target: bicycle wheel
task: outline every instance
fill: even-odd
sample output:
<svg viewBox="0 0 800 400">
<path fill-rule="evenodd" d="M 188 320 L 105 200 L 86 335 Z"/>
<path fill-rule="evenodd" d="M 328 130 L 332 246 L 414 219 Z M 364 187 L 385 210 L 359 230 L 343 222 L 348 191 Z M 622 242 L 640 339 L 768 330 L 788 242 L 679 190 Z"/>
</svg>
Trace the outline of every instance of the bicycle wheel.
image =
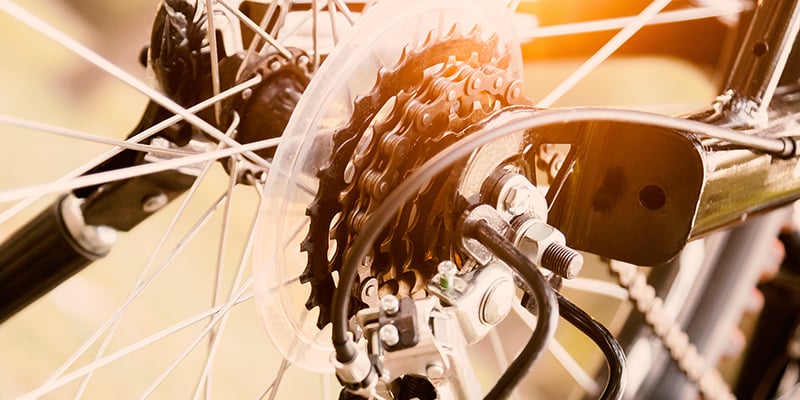
<svg viewBox="0 0 800 400">
<path fill-rule="evenodd" d="M 106 258 L 66 283 L 46 298 L 30 307 L 23 313 L 6 322 L 1 330 L 4 354 L 18 354 L 3 358 L 3 396 L 16 396 L 33 390 L 32 395 L 44 393 L 50 383 L 66 384 L 53 393 L 57 397 L 81 393 L 90 398 L 102 398 L 119 393 L 118 387 L 124 388 L 125 393 L 149 394 L 152 387 L 162 397 L 185 397 L 187 393 L 227 394 L 226 398 L 264 393 L 281 378 L 291 380 L 270 391 L 285 396 L 296 393 L 309 393 L 309 375 L 289 376 L 298 369 L 286 370 L 288 363 L 280 361 L 285 357 L 303 367 L 315 370 L 326 370 L 329 348 L 326 341 L 327 333 L 315 331 L 315 315 L 309 316 L 303 330 L 292 327 L 303 312 L 303 306 L 308 298 L 308 287 L 300 285 L 294 295 L 278 309 L 277 320 L 291 319 L 288 332 L 278 324 L 276 331 L 268 318 L 268 330 L 280 351 L 276 353 L 271 349 L 253 310 L 243 307 L 229 308 L 225 300 L 242 295 L 247 299 L 249 280 L 242 277 L 231 294 L 213 295 L 216 275 L 222 274 L 223 287 L 232 284 L 238 274 L 236 269 L 248 256 L 228 249 L 250 248 L 252 224 L 256 221 L 263 231 L 273 224 L 254 217 L 261 195 L 255 188 L 238 185 L 235 192 L 227 191 L 234 181 L 218 166 L 199 190 L 199 197 L 187 211 L 178 211 L 178 204 L 172 205 L 120 240 L 131 247 L 126 253 L 117 248 Z M 374 81 L 378 68 L 394 66 L 401 58 L 402 48 L 408 45 L 413 49 L 422 42 L 429 31 L 446 32 L 456 23 L 461 23 L 461 34 L 466 35 L 473 24 L 482 25 L 482 41 L 499 31 L 504 45 L 515 51 L 508 25 L 499 28 L 491 17 L 472 8 L 448 2 L 421 2 L 427 6 L 410 11 L 408 15 L 392 15 L 391 11 L 375 12 L 381 17 L 356 23 L 356 32 L 364 36 L 347 39 L 343 32 L 339 38 L 329 37 L 330 43 L 316 45 L 322 49 L 340 41 L 356 48 L 331 53 L 319 72 L 321 78 L 313 77 L 308 90 L 316 94 L 333 92 L 325 96 L 315 97 L 304 96 L 298 108 L 317 111 L 316 105 L 325 104 L 336 118 L 325 122 L 335 125 L 348 119 L 347 108 L 354 101 L 353 97 L 368 92 Z M 62 59 L 72 57 L 62 50 L 44 50 L 31 54 L 30 49 L 45 49 L 44 41 L 24 46 L 24 51 L 5 50 L 3 54 L 13 54 L 6 66 L 24 59 L 6 82 L 11 90 L 18 94 L 12 104 L 3 104 L 3 114 L 35 118 L 58 125 L 74 127 L 87 131 L 105 131 L 111 137 L 119 138 L 137 122 L 130 110 L 142 107 L 148 100 L 115 83 L 108 84 L 123 92 L 118 96 L 124 100 L 114 113 L 104 111 L 102 115 L 112 121 L 107 126 L 101 123 L 96 112 L 87 112 L 95 107 L 78 104 L 73 95 L 66 95 L 65 104 L 59 104 L 48 111 L 21 104 L 23 98 L 34 97 L 38 107 L 61 96 L 49 81 L 27 81 L 17 77 L 34 65 L 57 65 L 64 69 Z M 172 266 L 130 309 L 107 349 L 98 342 L 93 348 L 103 347 L 97 363 L 92 363 L 93 355 L 85 355 L 80 359 L 88 367 L 68 367 L 63 371 L 58 370 L 62 364 L 96 327 L 103 326 L 116 307 L 107 305 L 125 303 L 130 284 L 116 282 L 136 282 L 139 273 L 133 269 L 136 265 L 149 264 L 160 267 L 161 261 L 172 259 Z M 42 173 L 41 180 L 57 179 L 59 170 L 72 170 L 78 162 L 106 149 L 99 145 L 88 145 L 78 150 L 67 140 L 63 146 L 49 135 L 35 135 L 25 128 L 26 133 L 14 134 L 6 147 L 13 154 L 20 148 L 37 149 L 34 156 L 27 156 L 23 161 L 42 158 L 53 164 L 51 153 L 67 153 L 70 157 L 64 164 L 47 171 L 41 168 L 26 168 L 24 175 L 5 174 L 6 179 L 13 179 L 9 187 L 22 186 L 25 190 L 10 190 L 3 192 L 5 201 L 22 198 L 28 194 L 24 187 L 40 180 L 34 174 Z M 341 2 L 332 7 L 328 2 L 281 2 L 299 9 L 283 24 L 316 19 L 318 24 L 310 24 L 288 38 L 300 40 L 313 36 L 312 26 L 328 30 L 333 24 L 340 29 L 350 24 Z M 236 328 L 237 335 L 215 334 L 211 337 L 222 337 L 225 342 L 218 344 L 206 337 L 211 330 L 198 326 L 156 344 L 146 355 L 135 355 L 127 361 L 111 362 L 131 350 L 148 343 L 137 340 L 161 329 L 151 326 L 165 326 L 184 319 L 186 315 L 196 315 L 188 320 L 202 325 L 210 320 L 228 320 L 226 331 Z M 293 116 L 289 126 L 303 128 L 292 132 L 291 139 L 280 146 L 276 158 L 286 160 L 318 122 L 301 121 L 301 117 Z M 420 25 L 401 32 L 410 36 L 395 35 L 392 26 L 430 9 L 443 10 L 439 16 L 447 20 L 443 28 L 441 21 L 421 19 Z M 161 382 L 162 370 L 169 367 L 187 343 L 195 344 L 201 336 L 200 349 L 192 352 L 176 371 Z M 185 248 L 186 239 L 195 234 L 194 225 L 206 223 L 205 213 L 212 208 L 222 209 L 210 219 L 219 228 L 202 231 L 192 242 L 198 244 Z M 176 232 L 190 232 L 185 235 L 171 233 L 169 243 L 153 242 L 152 238 L 160 238 L 164 226 L 172 226 L 170 212 L 187 213 L 177 224 Z M 278 280 L 295 276 L 296 272 L 274 269 L 257 279 L 264 291 L 270 279 Z M 323 374 L 317 382 L 321 397 L 338 391 L 338 385 Z M 59 5 L 49 3 L 35 6 L 45 15 L 70 15 Z M 309 339 L 314 351 L 302 351 L 302 357 L 293 352 L 295 338 Z M 80 98 L 86 98 L 89 85 L 80 80 L 68 77 L 58 80 L 67 82 L 81 90 Z M 203 384 L 207 360 L 215 360 L 212 386 Z M 327 11 L 320 11 L 315 18 L 309 10 L 315 6 L 336 8 L 338 17 L 330 18 Z M 4 21 L 3 26 L 21 32 L 19 36 L 29 36 L 29 31 L 12 21 Z M 58 26 L 74 35 L 80 35 L 82 27 L 71 27 L 68 18 Z M 109 89 L 98 89 L 96 102 L 109 103 Z M 30 217 L 31 212 L 24 212 L 3 225 L 7 227 Z M 282 221 L 283 235 L 293 234 L 296 225 Z M 106 21 L 118 21 L 120 16 L 104 16 L 97 25 L 117 25 Z M 90 371 L 95 375 L 83 393 L 81 381 Z M 57 186 L 35 188 L 34 194 L 56 192 Z M 89 123 L 72 122 L 72 117 L 81 114 L 88 114 Z M 362 60 L 357 56 L 374 50 L 377 60 Z M 162 255 L 156 258 L 141 249 L 162 248 Z M 207 246 L 202 243 L 219 242 L 222 231 L 228 232 L 219 246 Z M 285 249 L 296 257 L 303 257 L 298 245 L 296 249 Z M 51 333 L 48 348 L 38 337 Z M 4 169 L 8 171 L 21 171 L 14 162 Z M 204 287 L 206 293 L 194 293 L 189 287 Z M 225 258 L 218 263 L 219 249 L 225 248 Z M 56 71 L 48 70 L 43 74 L 47 77 L 59 76 Z M 520 72 L 512 61 L 511 73 L 518 77 Z M 243 210 L 243 216 L 232 215 L 231 208 Z M 39 142 L 20 144 L 15 142 L 23 138 Z M 241 362 L 243 355 L 261 362 Z M 95 368 L 107 362 L 111 365 L 94 373 Z M 74 331 L 50 328 L 78 326 Z M 95 81 L 93 69 L 84 80 Z M 317 118 L 316 113 L 304 112 L 299 115 Z M 360 16 L 355 7 L 351 16 L 354 21 Z M 14 6 L 8 2 L 1 2 L 4 10 Z M 261 302 L 260 307 L 268 309 L 272 302 Z M 135 60 L 135 51 L 122 56 Z M 143 76 L 142 67 L 129 67 Z M 353 85 L 343 92 L 340 86 L 345 83 Z M 222 272 L 214 271 L 215 264 L 223 265 Z M 86 35 L 89 40 L 96 36 L 90 29 Z M 86 303 L 100 305 L 99 310 L 88 307 Z M 112 45 L 111 53 L 116 53 L 120 45 Z M 719 7 L 722 13 L 727 14 L 731 8 Z M 41 61 L 45 54 L 57 58 Z M 38 205 L 52 201 L 52 194 Z M 228 206 L 227 198 L 234 199 L 234 206 Z M 173 250 L 183 250 L 182 255 L 173 255 Z M 12 163 L 12 157 L 3 157 L 4 162 Z M 126 3 L 131 11 L 140 7 Z M 147 32 L 143 32 L 141 41 L 146 42 Z M 31 82 L 44 86 L 36 90 Z M 75 378 L 68 384 L 64 378 Z M 34 364 L 29 370 L 24 363 Z M 275 271 L 284 274 L 275 278 Z M 214 303 L 210 297 L 221 299 Z M 265 258 L 270 257 L 268 246 Z M 47 118 L 37 118 L 44 113 Z"/>
</svg>

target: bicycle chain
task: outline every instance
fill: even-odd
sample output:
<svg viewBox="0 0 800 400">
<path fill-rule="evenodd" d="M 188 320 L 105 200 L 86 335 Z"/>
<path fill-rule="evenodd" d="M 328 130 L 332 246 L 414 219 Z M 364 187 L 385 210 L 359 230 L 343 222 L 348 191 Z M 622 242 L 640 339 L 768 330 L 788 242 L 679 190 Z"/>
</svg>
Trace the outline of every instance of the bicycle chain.
<svg viewBox="0 0 800 400">
<path fill-rule="evenodd" d="M 391 69 L 381 69 L 372 91 L 356 100 L 351 120 L 333 135 L 333 152 L 329 165 L 319 171 L 320 185 L 316 196 L 306 211 L 311 220 L 309 232 L 301 246 L 308 256 L 307 266 L 300 280 L 310 284 L 311 291 L 306 308 L 319 307 L 318 327 L 322 328 L 330 319 L 330 306 L 335 288 L 332 274 L 340 268 L 352 240 L 389 191 L 434 154 L 459 139 L 466 127 L 488 115 L 498 107 L 523 101 L 520 83 L 505 72 L 510 59 L 509 53 L 499 48 L 496 36 L 484 41 L 476 29 L 464 36 L 455 25 L 445 37 L 438 38 L 431 32 L 423 45 L 417 50 L 406 48 L 399 62 Z M 415 199 L 407 203 L 384 234 L 360 269 L 359 276 L 362 282 L 372 278 L 377 278 L 382 291 L 408 296 L 416 295 L 435 271 L 435 265 L 443 254 L 449 257 L 450 249 L 447 232 L 445 206 L 455 191 L 445 191 L 447 176 L 440 176 L 420 191 Z M 350 316 L 363 307 L 357 288 L 349 311 Z M 422 236 L 429 246 L 413 246 Z M 439 237 L 429 241 L 432 230 Z M 336 251 L 329 247 L 332 242 Z"/>
</svg>

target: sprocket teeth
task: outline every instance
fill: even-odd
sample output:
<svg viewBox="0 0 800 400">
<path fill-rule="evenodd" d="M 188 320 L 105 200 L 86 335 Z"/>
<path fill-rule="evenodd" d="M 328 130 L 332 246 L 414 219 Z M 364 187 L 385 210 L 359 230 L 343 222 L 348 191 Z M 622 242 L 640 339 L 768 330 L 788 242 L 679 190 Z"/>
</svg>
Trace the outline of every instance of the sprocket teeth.
<svg viewBox="0 0 800 400">
<path fill-rule="evenodd" d="M 460 34 L 460 24 L 455 24 L 451 26 L 450 30 L 446 33 L 442 39 L 445 41 L 454 39 L 455 38 Z"/>
<path fill-rule="evenodd" d="M 436 33 L 433 31 L 429 31 L 426 36 L 422 44 L 422 48 L 427 47 L 434 43 L 435 38 L 434 34 Z"/>
<path fill-rule="evenodd" d="M 482 28 L 479 24 L 475 24 L 469 31 L 467 36 L 470 37 L 476 38 L 481 36 L 482 34 Z"/>
<path fill-rule="evenodd" d="M 388 192 L 378 188 L 382 185 L 392 188 L 429 157 L 461 137 L 463 128 L 484 116 L 485 104 L 472 97 L 484 90 L 493 98 L 507 95 L 494 92 L 495 88 L 477 85 L 476 91 L 470 91 L 471 77 L 488 75 L 477 66 L 510 58 L 510 53 L 500 48 L 497 34 L 483 41 L 480 25 L 476 25 L 466 35 L 456 23 L 442 36 L 430 30 L 420 47 L 405 46 L 396 65 L 379 69 L 371 91 L 354 99 L 352 119 L 333 133 L 334 150 L 328 165 L 318 171 L 320 189 L 306 211 L 313 223 L 300 249 L 308 254 L 308 265 L 301 279 L 312 286 L 306 306 L 320 311 L 317 324 L 321 328 L 330 321 L 330 306 L 335 288 L 331 273 L 339 270 L 354 237 Z M 450 198 L 444 195 L 446 179 L 433 180 L 394 218 L 393 223 L 373 246 L 373 260 L 366 270 L 379 281 L 380 292 L 420 296 L 439 259 L 453 256 L 444 233 L 432 233 L 430 223 L 434 224 L 433 230 L 441 230 Z M 395 103 L 389 113 L 378 118 L 381 110 L 394 95 Z M 351 317 L 363 305 L 355 295 L 350 312 Z M 329 241 L 336 242 L 336 252 L 328 259 Z M 369 143 L 361 143 L 368 128 L 373 130 Z M 352 164 L 352 180 L 343 175 Z M 457 92 L 451 100 L 450 90 Z"/>
</svg>

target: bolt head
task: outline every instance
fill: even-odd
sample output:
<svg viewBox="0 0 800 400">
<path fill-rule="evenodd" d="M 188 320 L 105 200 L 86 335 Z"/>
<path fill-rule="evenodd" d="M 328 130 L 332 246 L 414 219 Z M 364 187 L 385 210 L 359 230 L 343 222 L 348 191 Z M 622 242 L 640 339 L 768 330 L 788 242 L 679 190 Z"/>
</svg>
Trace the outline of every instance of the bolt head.
<svg viewBox="0 0 800 400">
<path fill-rule="evenodd" d="M 437 361 L 426 366 L 426 374 L 428 378 L 433 379 L 438 379 L 443 378 L 445 374 L 445 370 L 443 365 Z"/>
<path fill-rule="evenodd" d="M 169 200 L 168 196 L 163 193 L 158 193 L 153 195 L 149 196 L 143 201 L 142 206 L 143 211 L 150 213 L 156 212 L 168 204 Z"/>
<path fill-rule="evenodd" d="M 396 326 L 391 324 L 383 325 L 379 330 L 379 337 L 382 342 L 385 346 L 391 347 L 397 345 L 400 340 L 400 335 L 398 330 Z"/>
<path fill-rule="evenodd" d="M 400 304 L 399 300 L 396 296 L 392 295 L 386 295 L 381 298 L 381 307 L 387 315 L 392 315 L 396 314 L 399 310 Z"/>
<path fill-rule="evenodd" d="M 521 188 L 511 187 L 509 190 L 504 200 L 504 204 L 508 212 L 514 215 L 519 215 L 524 213 L 533 208 L 534 197 L 528 188 Z"/>
</svg>

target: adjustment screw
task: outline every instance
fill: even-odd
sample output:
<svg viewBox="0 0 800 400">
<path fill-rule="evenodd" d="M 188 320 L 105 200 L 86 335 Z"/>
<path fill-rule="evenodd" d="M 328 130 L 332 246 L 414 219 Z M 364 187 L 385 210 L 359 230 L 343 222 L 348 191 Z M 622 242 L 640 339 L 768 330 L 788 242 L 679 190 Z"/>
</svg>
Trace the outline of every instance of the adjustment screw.
<svg viewBox="0 0 800 400">
<path fill-rule="evenodd" d="M 398 330 L 393 324 L 388 324 L 381 327 L 379 331 L 379 337 L 383 344 L 389 347 L 395 346 L 399 343 L 400 339 L 400 335 Z"/>
<path fill-rule="evenodd" d="M 582 268 L 584 260 L 581 254 L 574 250 L 561 244 L 553 242 L 549 244 L 545 249 L 541 259 L 541 266 L 567 279 L 572 279 L 579 275 Z"/>
<path fill-rule="evenodd" d="M 145 198 L 142 203 L 142 210 L 148 213 L 152 213 L 157 211 L 164 207 L 170 201 L 167 195 L 163 193 L 159 193 L 157 194 L 151 195 Z"/>
<path fill-rule="evenodd" d="M 396 296 L 392 295 L 387 295 L 381 298 L 381 307 L 387 315 L 392 315 L 396 314 L 399 310 L 400 305 L 399 300 Z"/>
</svg>

